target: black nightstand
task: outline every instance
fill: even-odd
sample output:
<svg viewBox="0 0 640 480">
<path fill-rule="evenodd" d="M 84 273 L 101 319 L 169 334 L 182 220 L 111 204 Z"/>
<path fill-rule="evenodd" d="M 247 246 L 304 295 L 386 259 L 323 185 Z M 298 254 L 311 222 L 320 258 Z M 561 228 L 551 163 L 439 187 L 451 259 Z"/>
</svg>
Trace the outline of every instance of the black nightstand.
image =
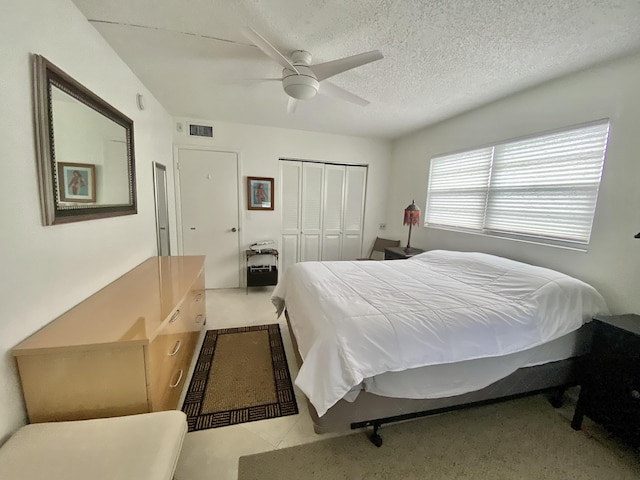
<svg viewBox="0 0 640 480">
<path fill-rule="evenodd" d="M 413 256 L 424 252 L 425 251 L 417 248 L 409 248 L 409 249 L 402 247 L 386 247 L 384 253 L 384 259 L 388 260 L 407 259 Z"/>
<path fill-rule="evenodd" d="M 591 352 L 588 359 L 574 416 L 571 425 L 576 430 L 580 430 L 584 414 L 611 431 L 629 440 L 634 446 L 640 446 L 640 316 L 633 314 L 594 318 L 594 328 Z"/>
</svg>

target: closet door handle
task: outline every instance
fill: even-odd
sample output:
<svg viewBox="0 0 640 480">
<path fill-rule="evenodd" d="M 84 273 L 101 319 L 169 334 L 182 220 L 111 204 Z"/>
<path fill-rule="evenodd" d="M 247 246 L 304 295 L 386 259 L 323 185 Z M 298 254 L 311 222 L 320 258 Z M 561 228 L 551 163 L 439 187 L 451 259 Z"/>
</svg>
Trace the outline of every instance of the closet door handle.
<svg viewBox="0 0 640 480">
<path fill-rule="evenodd" d="M 177 340 L 175 346 L 174 345 L 174 349 L 170 354 L 169 352 L 169 356 L 174 356 L 177 354 L 181 347 L 181 340 Z"/>
<path fill-rule="evenodd" d="M 169 323 L 173 323 L 179 318 L 180 314 L 180 310 L 176 310 L 176 311 L 171 318 L 169 322 Z"/>
<path fill-rule="evenodd" d="M 236 231 L 237 233 L 237 229 L 238 228 L 235 227 L 231 228 L 231 231 L 235 233 Z"/>
<path fill-rule="evenodd" d="M 179 372 L 179 376 L 177 380 L 174 384 L 170 384 L 169 387 L 172 388 L 176 388 L 180 383 L 184 373 L 183 369 L 180 369 Z"/>
</svg>

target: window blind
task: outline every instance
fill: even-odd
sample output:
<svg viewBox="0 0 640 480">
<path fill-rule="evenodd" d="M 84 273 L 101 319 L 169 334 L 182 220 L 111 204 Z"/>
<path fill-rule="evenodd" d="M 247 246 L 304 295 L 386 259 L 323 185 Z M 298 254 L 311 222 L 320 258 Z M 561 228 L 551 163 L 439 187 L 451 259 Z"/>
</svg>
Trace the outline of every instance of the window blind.
<svg viewBox="0 0 640 480">
<path fill-rule="evenodd" d="M 425 225 L 429 224 L 468 228 L 473 229 L 482 229 L 484 220 L 486 197 L 494 147 L 490 147 L 456 154 L 436 157 L 431 160 L 425 219 Z"/>
<path fill-rule="evenodd" d="M 425 225 L 461 228 L 491 234 L 499 234 L 587 245 L 589 241 L 603 168 L 610 123 L 606 120 L 591 124 L 460 153 L 434 157 L 431 163 L 425 220 Z"/>
</svg>

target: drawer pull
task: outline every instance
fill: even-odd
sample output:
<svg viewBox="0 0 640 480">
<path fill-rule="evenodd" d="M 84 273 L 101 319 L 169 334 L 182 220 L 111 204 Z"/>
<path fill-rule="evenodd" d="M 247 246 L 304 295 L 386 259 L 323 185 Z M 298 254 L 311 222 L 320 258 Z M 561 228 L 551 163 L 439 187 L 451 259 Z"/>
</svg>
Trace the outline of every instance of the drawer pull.
<svg viewBox="0 0 640 480">
<path fill-rule="evenodd" d="M 197 295 L 195 299 L 195 302 L 199 302 L 202 299 L 203 295 L 202 293 L 201 293 Z"/>
<path fill-rule="evenodd" d="M 169 323 L 173 323 L 179 318 L 180 314 L 180 310 L 176 310 L 176 311 L 171 318 L 169 322 Z"/>
<path fill-rule="evenodd" d="M 181 347 L 181 340 L 177 340 L 173 351 L 167 355 L 171 356 L 175 356 L 177 354 Z"/>
<path fill-rule="evenodd" d="M 169 387 L 172 388 L 176 388 L 180 383 L 184 373 L 183 369 L 180 369 L 179 371 L 179 375 L 177 380 L 174 384 L 170 384 Z"/>
<path fill-rule="evenodd" d="M 631 391 L 631 397 L 636 400 L 639 400 L 640 398 L 640 393 L 639 391 L 634 389 L 634 390 Z"/>
<path fill-rule="evenodd" d="M 195 322 L 198 324 L 202 322 L 203 316 L 202 314 L 198 314 L 196 317 Z"/>
</svg>

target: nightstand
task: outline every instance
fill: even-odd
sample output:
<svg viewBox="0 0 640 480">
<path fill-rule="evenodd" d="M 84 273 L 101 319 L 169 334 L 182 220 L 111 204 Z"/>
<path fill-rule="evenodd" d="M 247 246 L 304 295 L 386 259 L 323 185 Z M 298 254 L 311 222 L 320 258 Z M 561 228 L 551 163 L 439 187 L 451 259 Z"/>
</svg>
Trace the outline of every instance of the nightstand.
<svg viewBox="0 0 640 480">
<path fill-rule="evenodd" d="M 424 250 L 416 248 L 392 247 L 386 247 L 384 253 L 384 259 L 388 260 L 407 259 L 413 256 L 424 252 Z"/>
<path fill-rule="evenodd" d="M 571 426 L 576 430 L 580 430 L 584 414 L 611 431 L 629 440 L 636 446 L 640 446 L 640 316 L 632 314 L 594 318 L 594 328 L 592 345 L 584 373 L 579 397 Z"/>
</svg>

